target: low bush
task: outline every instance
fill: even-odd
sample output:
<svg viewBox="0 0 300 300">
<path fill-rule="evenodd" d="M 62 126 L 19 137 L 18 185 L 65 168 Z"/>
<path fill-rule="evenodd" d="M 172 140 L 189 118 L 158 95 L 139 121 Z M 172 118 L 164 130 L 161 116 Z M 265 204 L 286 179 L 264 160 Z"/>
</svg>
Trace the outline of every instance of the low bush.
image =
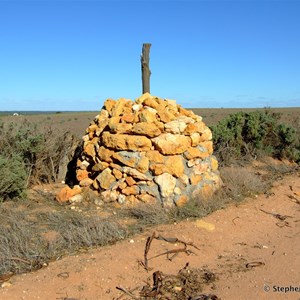
<svg viewBox="0 0 300 300">
<path fill-rule="evenodd" d="M 280 114 L 271 112 L 269 109 L 264 111 L 256 111 L 247 113 L 243 112 L 232 114 L 222 120 L 216 125 L 212 125 L 211 128 L 213 135 L 215 154 L 218 158 L 221 165 L 229 165 L 234 160 L 241 160 L 256 157 L 260 155 L 271 155 L 277 158 L 286 158 L 300 163 L 300 139 L 295 128 L 288 124 L 279 123 Z"/>
<path fill-rule="evenodd" d="M 9 158 L 4 156 L 0 153 L 0 202 L 8 199 L 12 199 L 16 197 L 19 197 L 25 194 L 25 190 L 27 182 L 27 174 L 26 169 L 21 157 L 17 155 L 14 155 Z"/>
<path fill-rule="evenodd" d="M 60 177 L 65 175 L 66 171 L 66 166 L 68 162 L 71 158 L 72 152 L 79 142 L 76 138 L 69 133 L 65 133 L 57 131 L 54 132 L 51 127 L 47 127 L 39 126 L 24 119 L 22 122 L 0 123 L 0 159 L 1 187 L 5 187 L 0 193 L 0 197 L 11 198 L 20 194 L 21 190 L 26 186 L 39 183 L 49 183 L 65 179 Z M 64 172 L 61 172 L 63 167 L 65 168 Z"/>
</svg>

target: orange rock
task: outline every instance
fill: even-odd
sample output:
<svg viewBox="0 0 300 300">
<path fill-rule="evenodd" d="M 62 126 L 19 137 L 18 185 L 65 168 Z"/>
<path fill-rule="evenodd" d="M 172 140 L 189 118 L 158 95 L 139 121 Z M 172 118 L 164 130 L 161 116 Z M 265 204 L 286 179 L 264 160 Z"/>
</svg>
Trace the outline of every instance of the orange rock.
<svg viewBox="0 0 300 300">
<path fill-rule="evenodd" d="M 116 101 L 111 99 L 107 99 L 104 104 L 105 109 L 107 110 L 110 115 L 112 115 L 112 111 L 116 104 Z"/>
<path fill-rule="evenodd" d="M 99 190 L 100 188 L 98 181 L 95 179 L 92 184 L 92 186 L 93 186 L 95 190 Z"/>
<path fill-rule="evenodd" d="M 132 131 L 133 124 L 132 126 L 132 124 L 124 123 L 119 123 L 117 124 L 112 124 L 114 125 L 110 126 L 111 130 L 111 132 L 118 133 L 131 133 Z"/>
<path fill-rule="evenodd" d="M 153 204 L 157 203 L 157 199 L 153 196 L 147 193 L 143 193 L 145 194 L 138 195 L 137 198 L 139 200 L 145 203 L 149 203 Z"/>
<path fill-rule="evenodd" d="M 178 106 L 176 102 L 176 100 L 166 99 L 164 100 L 167 102 L 167 106 L 169 111 L 174 114 L 178 112 Z"/>
<path fill-rule="evenodd" d="M 114 116 L 110 118 L 109 117 L 108 124 L 110 128 L 114 126 L 115 125 L 120 123 L 121 117 L 119 116 Z"/>
<path fill-rule="evenodd" d="M 135 112 L 134 113 L 134 118 L 133 123 L 138 123 L 139 121 L 139 112 L 137 111 Z"/>
<path fill-rule="evenodd" d="M 84 179 L 89 177 L 89 174 L 87 170 L 78 169 L 76 172 L 76 177 L 78 181 L 80 181 Z"/>
<path fill-rule="evenodd" d="M 112 162 L 112 163 L 109 164 L 109 165 L 111 168 L 112 170 L 114 168 L 120 171 L 122 171 L 122 167 L 118 164 Z"/>
<path fill-rule="evenodd" d="M 112 116 L 120 116 L 123 112 L 125 106 L 128 101 L 131 101 L 124 98 L 120 98 L 117 102 L 112 111 Z"/>
<path fill-rule="evenodd" d="M 125 105 L 124 110 L 123 108 L 123 113 L 121 117 L 121 119 L 122 121 L 122 117 L 125 115 L 132 114 L 132 102 L 130 101 L 131 102 L 127 102 Z"/>
<path fill-rule="evenodd" d="M 159 121 L 155 121 L 154 123 L 163 133 L 164 129 L 164 123 Z"/>
<path fill-rule="evenodd" d="M 99 148 L 98 152 L 98 156 L 101 161 L 104 161 L 109 163 L 113 161 L 112 160 L 113 151 L 109 150 L 102 146 L 102 147 Z"/>
<path fill-rule="evenodd" d="M 144 173 L 146 173 L 148 171 L 149 167 L 149 159 L 146 157 L 144 156 L 140 158 L 136 166 L 136 168 L 139 172 Z"/>
<path fill-rule="evenodd" d="M 133 186 L 129 186 L 123 189 L 122 190 L 122 194 L 127 195 L 127 196 L 130 195 L 137 195 L 139 193 L 139 189 L 138 186 L 134 185 Z"/>
<path fill-rule="evenodd" d="M 79 185 L 82 187 L 87 187 L 91 185 L 92 185 L 93 181 L 93 180 L 89 178 L 86 178 L 82 180 L 79 182 Z"/>
<path fill-rule="evenodd" d="M 192 117 L 194 114 L 192 111 L 184 109 L 183 107 L 179 106 L 179 107 L 178 109 L 180 114 L 188 117 Z"/>
<path fill-rule="evenodd" d="M 134 177 L 128 176 L 125 178 L 125 180 L 128 185 L 129 186 L 131 186 L 137 183 L 136 182 L 133 178 Z"/>
<path fill-rule="evenodd" d="M 207 141 L 211 141 L 212 139 L 212 134 L 211 130 L 207 127 L 206 127 L 202 130 L 200 140 L 202 142 Z"/>
<path fill-rule="evenodd" d="M 200 134 L 201 133 L 195 132 L 190 135 L 192 143 L 192 145 L 193 147 L 199 145 L 199 144 L 201 140 Z"/>
<path fill-rule="evenodd" d="M 112 173 L 110 169 L 108 168 L 107 168 L 99 174 L 96 178 L 99 184 L 102 189 L 106 189 L 106 190 L 110 188 L 110 185 L 117 179 L 110 173 Z"/>
<path fill-rule="evenodd" d="M 102 136 L 102 141 L 105 146 L 116 150 L 122 150 L 141 151 L 145 151 L 150 150 L 150 149 L 152 145 L 151 140 L 144 136 L 133 136 L 122 134 L 112 134 L 108 132 L 104 132 Z"/>
<path fill-rule="evenodd" d="M 76 163 L 76 167 L 78 167 L 79 168 L 82 163 L 83 162 L 79 159 L 77 159 Z"/>
<path fill-rule="evenodd" d="M 211 165 L 211 169 L 212 171 L 216 171 L 218 168 L 218 161 L 217 160 L 213 155 L 210 159 Z"/>
<path fill-rule="evenodd" d="M 161 110 L 159 111 L 158 112 L 159 117 L 162 122 L 167 123 L 172 121 L 177 117 L 169 111 L 165 110 Z"/>
<path fill-rule="evenodd" d="M 155 109 L 158 107 L 158 103 L 155 99 L 155 98 L 148 97 L 150 98 L 146 98 L 143 103 L 145 105 L 151 107 Z"/>
<path fill-rule="evenodd" d="M 95 173 L 96 172 L 102 171 L 108 167 L 110 165 L 106 162 L 101 162 L 96 164 L 92 167 L 92 169 Z"/>
<path fill-rule="evenodd" d="M 99 120 L 98 125 L 98 126 L 95 131 L 96 136 L 100 136 L 100 135 L 108 124 L 108 119 L 103 119 L 105 120 Z"/>
<path fill-rule="evenodd" d="M 124 181 L 123 181 L 118 184 L 118 185 L 121 190 L 125 189 L 127 187 L 127 183 Z"/>
<path fill-rule="evenodd" d="M 189 135 L 193 134 L 194 133 L 202 133 L 206 127 L 206 125 L 202 122 L 195 122 L 197 123 L 192 123 L 188 124 L 185 130 L 184 129 L 184 134 Z"/>
<path fill-rule="evenodd" d="M 184 157 L 188 160 L 196 158 L 198 158 L 202 157 L 203 152 L 202 152 L 197 148 L 191 147 L 187 149 L 188 150 L 184 152 Z"/>
<path fill-rule="evenodd" d="M 133 113 L 126 113 L 128 114 L 124 114 L 121 118 L 122 121 L 128 123 L 133 123 L 135 118 L 135 117 Z"/>
<path fill-rule="evenodd" d="M 121 179 L 123 175 L 122 172 L 116 169 L 113 169 L 112 172 L 116 179 Z"/>
<path fill-rule="evenodd" d="M 136 134 L 144 135 L 149 137 L 153 137 L 157 136 L 161 134 L 161 130 L 159 129 L 155 123 L 139 122 L 141 123 L 136 123 L 132 128 L 132 132 Z"/>
<path fill-rule="evenodd" d="M 173 154 L 180 154 L 186 151 L 191 145 L 191 140 L 189 137 L 181 135 L 177 135 L 169 133 L 164 133 L 157 137 L 151 139 L 153 143 L 155 148 L 161 152 L 163 154 L 168 154 L 166 155 Z"/>
<path fill-rule="evenodd" d="M 140 97 L 136 99 L 136 103 L 139 104 L 145 103 L 144 102 L 145 100 L 149 98 L 150 99 L 151 99 L 154 97 L 148 92 L 144 93 L 140 96 Z"/>
<path fill-rule="evenodd" d="M 87 130 L 87 132 L 95 132 L 98 127 L 96 124 L 93 124 L 89 126 Z"/>
<path fill-rule="evenodd" d="M 158 97 L 155 98 L 155 99 L 158 104 L 158 107 L 156 108 L 162 108 L 162 110 L 166 108 L 165 107 L 168 105 L 167 101 L 164 100 Z"/>
<path fill-rule="evenodd" d="M 146 152 L 146 156 L 150 161 L 151 162 L 158 163 L 162 163 L 164 162 L 164 158 L 162 154 L 160 154 L 160 152 L 156 150 L 150 150 Z"/>
<path fill-rule="evenodd" d="M 153 122 L 157 120 L 156 115 L 156 113 L 154 113 L 149 110 L 144 109 L 144 110 L 141 111 L 139 115 L 139 121 L 141 122 L 145 122 L 149 123 Z"/>
<path fill-rule="evenodd" d="M 109 114 L 107 110 L 103 109 L 102 109 L 99 114 L 94 118 L 97 120 L 98 120 L 98 122 L 102 120 L 107 119 L 109 116 Z"/>
<path fill-rule="evenodd" d="M 165 163 L 166 168 L 168 169 L 168 173 L 175 176 L 176 177 L 180 177 L 184 172 L 184 166 L 182 158 L 180 155 L 175 155 L 173 156 L 168 156 Z"/>
<path fill-rule="evenodd" d="M 167 167 L 163 164 L 151 164 L 149 168 L 155 176 L 160 175 L 164 173 L 168 173 L 168 171 Z"/>
<path fill-rule="evenodd" d="M 96 153 L 95 150 L 95 146 L 92 142 L 88 142 L 84 148 L 84 150 L 85 154 L 86 154 L 91 157 L 95 157 Z"/>
<path fill-rule="evenodd" d="M 69 201 L 69 199 L 76 195 L 80 194 L 82 190 L 81 189 L 79 186 L 74 186 L 74 188 L 72 189 L 68 186 L 64 186 L 56 195 L 56 200 L 61 203 L 63 203 Z"/>
</svg>

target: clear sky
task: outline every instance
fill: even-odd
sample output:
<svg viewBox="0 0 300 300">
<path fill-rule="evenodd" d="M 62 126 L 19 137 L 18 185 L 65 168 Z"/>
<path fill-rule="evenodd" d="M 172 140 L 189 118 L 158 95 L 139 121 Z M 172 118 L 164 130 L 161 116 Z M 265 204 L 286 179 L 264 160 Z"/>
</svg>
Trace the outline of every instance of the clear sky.
<svg viewBox="0 0 300 300">
<path fill-rule="evenodd" d="M 136 99 L 141 93 L 141 77 L 140 56 L 143 42 L 152 43 L 150 55 L 151 81 L 151 94 L 165 98 L 174 99 L 185 107 L 265 107 L 300 106 L 300 0 L 252 0 L 200 0 L 196 1 L 182 0 L 139 0 L 134 1 L 68 0 L 0 0 L 0 110 L 73 110 L 99 110 L 107 98 L 117 99 L 121 97 Z"/>
</svg>

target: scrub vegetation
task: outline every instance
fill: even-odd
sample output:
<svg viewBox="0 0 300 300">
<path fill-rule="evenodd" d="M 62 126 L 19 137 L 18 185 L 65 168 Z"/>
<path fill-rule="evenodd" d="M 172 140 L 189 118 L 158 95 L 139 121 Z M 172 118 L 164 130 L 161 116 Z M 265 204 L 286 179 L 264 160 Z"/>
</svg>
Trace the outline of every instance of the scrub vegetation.
<svg viewBox="0 0 300 300">
<path fill-rule="evenodd" d="M 158 224 L 166 224 L 203 217 L 218 209 L 221 209 L 232 203 L 237 204 L 247 197 L 253 197 L 261 193 L 268 193 L 273 181 L 298 170 L 300 161 L 300 119 L 296 116 L 286 116 L 265 108 L 265 110 L 237 112 L 228 115 L 218 122 L 208 124 L 213 132 L 215 154 L 219 160 L 221 176 L 224 186 L 209 200 L 196 197 L 183 206 L 166 210 L 157 205 L 142 204 L 136 207 L 118 209 L 112 204 L 98 210 L 94 202 L 94 197 L 87 193 L 79 211 L 71 210 L 69 205 L 60 205 L 55 201 L 53 193 L 41 192 L 43 190 L 33 188 L 42 184 L 53 184 L 58 181 L 62 163 L 69 159 L 68 154 L 80 143 L 79 139 L 66 130 L 61 120 L 69 120 L 62 114 L 57 114 L 46 120 L 54 124 L 39 123 L 21 115 L 22 120 L 5 117 L 0 117 L 0 217 L 0 279 L 13 274 L 25 272 L 46 266 L 49 261 L 55 260 L 67 254 L 85 251 L 89 248 L 111 244 Z M 293 161 L 295 163 L 264 164 L 259 170 L 251 165 L 252 160 L 256 161 L 266 156 L 272 156 L 277 159 Z M 85 114 L 78 113 L 75 118 L 72 114 L 72 121 L 80 122 L 81 116 L 88 120 Z M 35 191 L 33 198 L 31 191 Z"/>
</svg>

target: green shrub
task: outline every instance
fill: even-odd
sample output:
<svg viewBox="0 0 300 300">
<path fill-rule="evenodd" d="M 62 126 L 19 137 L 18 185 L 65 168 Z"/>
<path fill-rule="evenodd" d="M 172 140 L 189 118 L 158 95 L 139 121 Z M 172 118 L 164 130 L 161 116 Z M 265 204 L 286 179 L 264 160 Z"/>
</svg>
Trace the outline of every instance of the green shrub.
<svg viewBox="0 0 300 300">
<path fill-rule="evenodd" d="M 47 127 L 30 122 L 25 119 L 18 123 L 13 122 L 9 123 L 0 123 L 0 154 L 4 159 L 15 160 L 15 157 L 18 157 L 18 161 L 22 162 L 28 175 L 28 184 L 46 183 L 55 182 L 61 174 L 62 164 L 68 161 L 73 148 L 78 144 L 78 140 L 68 132 L 53 131 L 51 127 Z"/>
<path fill-rule="evenodd" d="M 10 199 L 22 196 L 26 187 L 27 172 L 24 164 L 20 156 L 15 155 L 9 158 L 0 155 L 0 202 L 4 200 Z"/>
<path fill-rule="evenodd" d="M 234 160 L 238 160 L 249 157 L 255 157 L 259 155 L 271 155 L 280 158 L 287 158 L 299 162 L 300 160 L 300 144 L 296 129 L 289 125 L 279 123 L 280 114 L 276 113 L 272 113 L 268 110 L 263 111 L 256 111 L 247 113 L 243 112 L 239 112 L 231 115 L 221 121 L 216 125 L 210 126 L 213 134 L 215 153 L 222 165 L 228 165 Z"/>
</svg>

